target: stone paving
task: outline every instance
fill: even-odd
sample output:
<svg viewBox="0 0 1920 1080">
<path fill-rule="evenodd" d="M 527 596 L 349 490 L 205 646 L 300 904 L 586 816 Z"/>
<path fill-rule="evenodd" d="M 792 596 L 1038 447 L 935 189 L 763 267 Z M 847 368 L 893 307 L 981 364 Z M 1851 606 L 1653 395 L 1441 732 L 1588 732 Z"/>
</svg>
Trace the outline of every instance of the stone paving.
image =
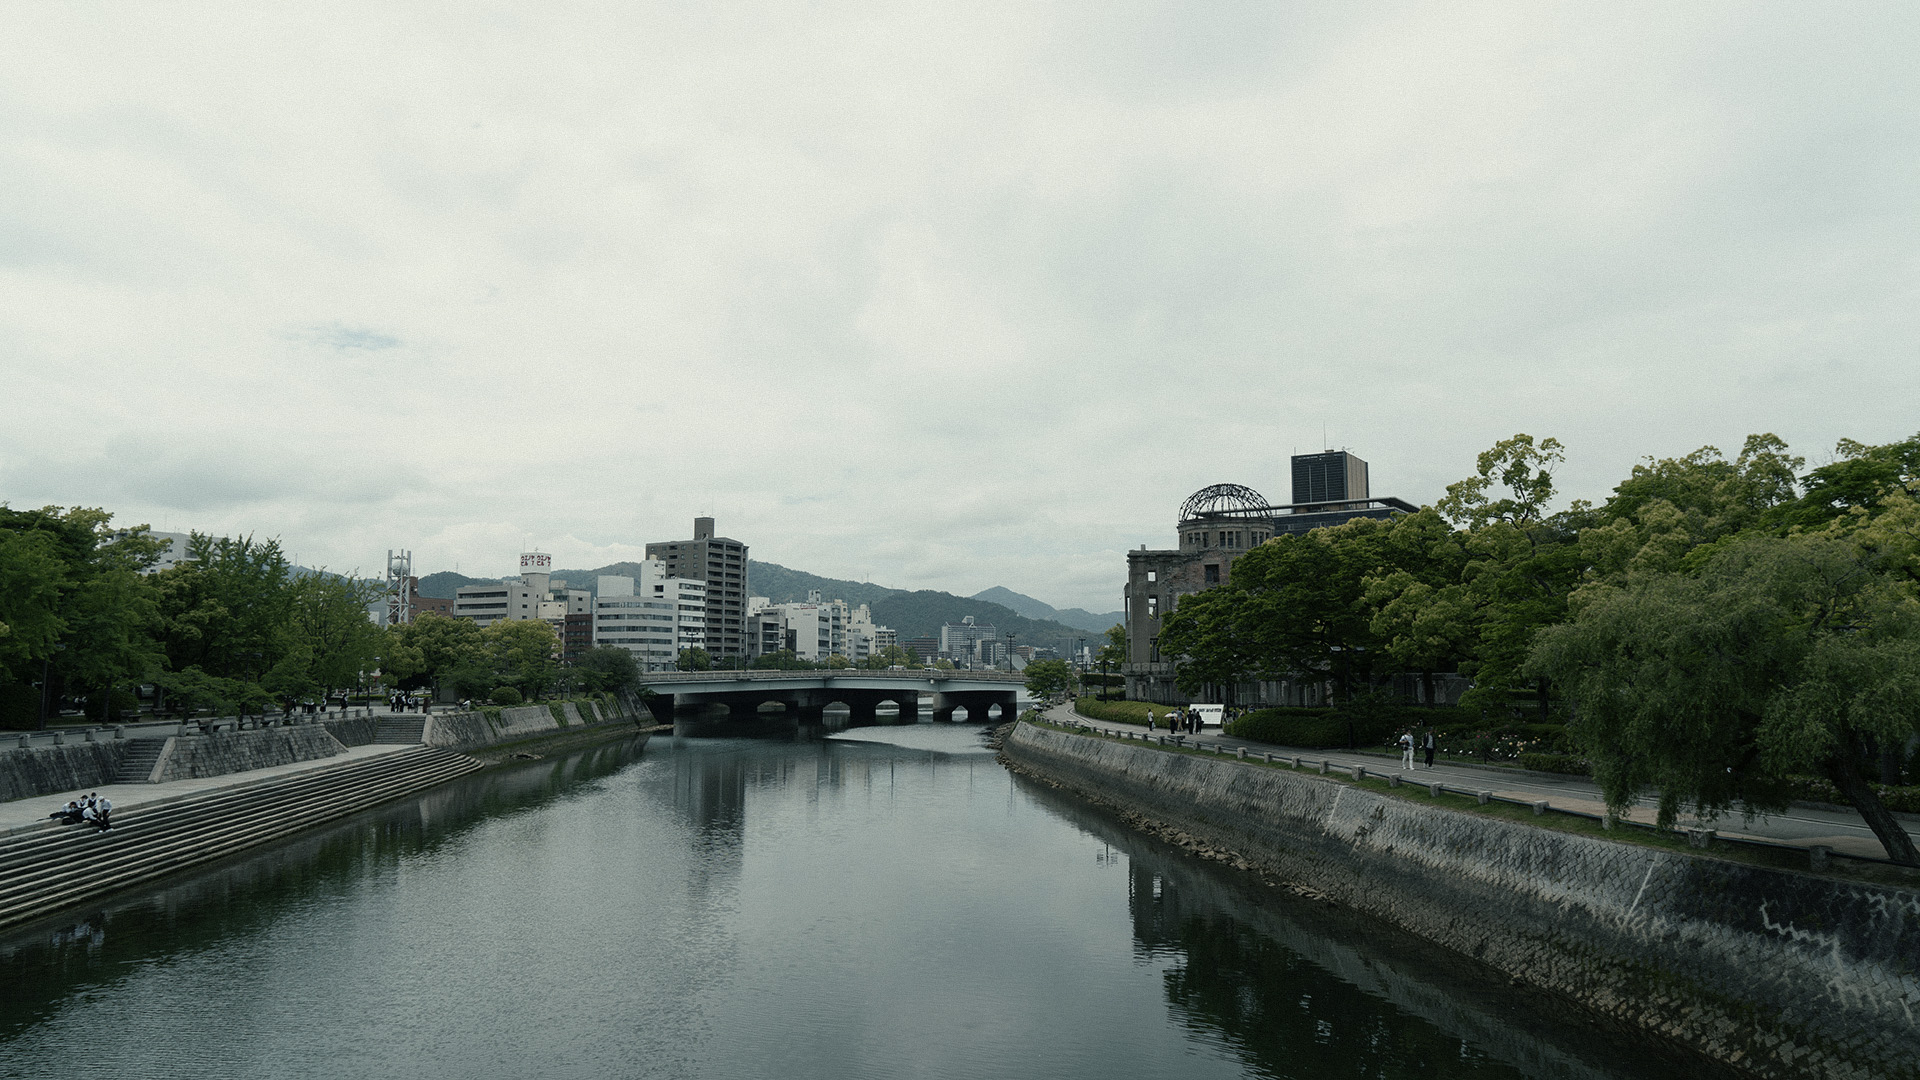
<svg viewBox="0 0 1920 1080">
<path fill-rule="evenodd" d="M 1708 823 L 1683 815 L 1682 824 L 1716 829 L 1720 835 L 1761 839 L 1804 847 L 1822 845 L 1847 854 L 1885 857 L 1884 847 L 1858 815 L 1797 804 L 1785 812 L 1747 820 L 1735 814 Z M 1606 810 L 1598 787 L 1589 779 L 1453 763 L 1440 758 L 1430 770 L 1416 754 L 1416 770 L 1405 774 L 1422 783 L 1442 782 L 1451 788 L 1492 791 L 1497 796 L 1528 801 L 1545 800 L 1553 807 L 1600 815 Z M 1200 741 L 1345 765 L 1363 765 L 1381 775 L 1401 772 L 1399 757 L 1337 750 L 1292 748 L 1228 735 L 1211 726 L 1198 737 Z M 1084 724 L 1108 731 L 1144 732 L 1143 726 L 1081 717 L 1067 704 L 1053 707 L 1045 715 L 1051 720 Z M 1657 817 L 1654 799 L 1642 798 L 1625 817 L 1650 824 Z M 1898 814 L 1910 833 L 1920 840 L 1920 815 Z"/>
</svg>

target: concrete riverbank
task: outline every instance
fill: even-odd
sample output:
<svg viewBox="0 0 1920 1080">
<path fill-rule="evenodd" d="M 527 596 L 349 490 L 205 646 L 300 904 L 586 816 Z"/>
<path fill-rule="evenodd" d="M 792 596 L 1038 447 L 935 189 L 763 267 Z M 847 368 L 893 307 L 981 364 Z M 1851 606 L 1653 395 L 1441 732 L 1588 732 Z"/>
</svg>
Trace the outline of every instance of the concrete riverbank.
<svg viewBox="0 0 1920 1080">
<path fill-rule="evenodd" d="M 1321 777 L 1020 724 L 1005 741 L 1004 754 L 1017 769 L 1229 853 L 1231 862 L 1380 918 L 1491 967 L 1519 983 L 1558 994 L 1623 1025 L 1663 1037 L 1761 1077 L 1920 1077 L 1920 891 L 1851 882 L 1642 847 L 1452 811 Z"/>
</svg>

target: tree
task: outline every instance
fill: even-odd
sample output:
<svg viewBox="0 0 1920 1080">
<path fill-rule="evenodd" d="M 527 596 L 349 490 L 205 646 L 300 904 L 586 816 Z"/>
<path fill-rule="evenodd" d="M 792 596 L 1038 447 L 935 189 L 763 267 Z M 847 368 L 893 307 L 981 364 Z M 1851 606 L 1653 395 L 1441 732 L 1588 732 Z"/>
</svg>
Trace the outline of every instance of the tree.
<svg viewBox="0 0 1920 1080">
<path fill-rule="evenodd" d="M 876 670 L 886 670 L 897 666 L 909 669 L 918 669 L 920 665 L 917 654 L 899 645 L 891 645 L 871 654 L 858 665 L 863 669 Z"/>
<path fill-rule="evenodd" d="M 386 640 L 379 658 L 382 672 L 403 688 L 414 689 L 446 682 L 454 685 L 457 692 L 466 697 L 484 697 L 493 687 L 489 652 L 480 627 L 470 619 L 452 618 L 430 611 L 415 614 L 410 622 L 386 628 Z"/>
<path fill-rule="evenodd" d="M 1163 620 L 1158 644 L 1162 655 L 1174 658 L 1176 665 L 1176 685 L 1189 696 L 1199 696 L 1210 686 L 1222 686 L 1231 705 L 1235 687 L 1256 667 L 1256 659 L 1245 646 L 1250 637 L 1243 632 L 1243 619 L 1248 600 L 1248 593 L 1229 585 L 1183 596 L 1176 609 Z"/>
<path fill-rule="evenodd" d="M 1025 669 L 1027 690 L 1034 696 L 1046 700 L 1067 692 L 1074 685 L 1074 671 L 1064 660 L 1047 659 L 1032 661 Z"/>
<path fill-rule="evenodd" d="M 1737 805 L 1751 812 L 1785 806 L 1784 776 L 1808 768 L 1827 776 L 1855 806 L 1895 861 L 1920 866 L 1920 852 L 1862 777 L 1876 744 L 1902 743 L 1920 729 L 1920 600 L 1883 555 L 1837 530 L 1819 534 L 1741 537 L 1715 552 L 1697 574 L 1651 573 L 1582 591 L 1571 621 L 1541 632 L 1528 668 L 1553 679 L 1576 707 L 1568 730 L 1589 756 L 1610 808 L 1621 809 L 1648 787 L 1658 792 L 1660 824 L 1668 827 L 1684 807 L 1710 817 Z"/>
<path fill-rule="evenodd" d="M 287 583 L 286 647 L 281 663 L 269 677 L 279 684 L 268 687 L 289 696 L 328 692 L 357 684 L 361 673 L 373 669 L 388 636 L 368 618 L 367 608 L 380 593 L 379 583 L 320 572 L 296 576 Z"/>
<path fill-rule="evenodd" d="M 1478 456 L 1476 475 L 1448 486 L 1447 495 L 1435 506 L 1440 513 L 1456 524 L 1476 530 L 1497 521 L 1521 525 L 1541 520 L 1555 490 L 1549 467 L 1565 459 L 1562 446 L 1556 439 L 1547 438 L 1536 444 L 1532 436 L 1522 433 L 1502 441 Z M 1488 490 L 1497 483 L 1509 489 L 1507 497 L 1496 500 L 1488 498 Z"/>
<path fill-rule="evenodd" d="M 712 668 L 712 657 L 705 648 L 693 647 L 681 651 L 676 662 L 676 667 L 683 671 L 706 671 Z"/>
<path fill-rule="evenodd" d="M 849 669 L 854 665 L 844 654 L 834 653 L 829 655 L 825 663 L 825 668 L 836 670 Z"/>
<path fill-rule="evenodd" d="M 629 650 L 613 645 L 599 645 L 585 652 L 576 663 L 576 668 L 583 676 L 586 688 L 591 691 L 619 693 L 629 691 L 639 684 L 641 674 L 638 662 Z"/>
<path fill-rule="evenodd" d="M 1790 516 L 1796 524 L 1819 526 L 1856 510 L 1874 512 L 1891 497 L 1903 495 L 1909 499 L 1920 499 L 1920 433 L 1901 442 L 1874 446 L 1843 438 L 1836 447 L 1840 459 L 1807 473 L 1805 494 L 1793 508 Z"/>
<path fill-rule="evenodd" d="M 1128 646 L 1127 633 L 1124 624 L 1116 623 L 1105 632 L 1105 643 L 1096 652 L 1094 661 L 1101 669 L 1101 700 L 1107 700 L 1112 672 L 1122 670 L 1128 661 Z"/>
<path fill-rule="evenodd" d="M 139 572 L 152 565 L 164 545 L 147 534 L 144 526 L 123 530 L 111 528 L 111 514 L 99 509 L 50 507 L 20 512 L 0 505 L 0 708 L 10 723 L 37 722 L 40 702 L 56 703 L 70 691 L 92 695 L 91 711 L 98 717 L 112 716 L 111 690 L 118 685 L 145 677 L 160 661 L 152 639 L 156 616 L 152 583 Z M 27 691 L 27 682 L 42 683 L 39 695 Z"/>
<path fill-rule="evenodd" d="M 194 532 L 189 538 L 187 558 L 152 577 L 157 588 L 162 640 L 169 669 L 176 674 L 197 670 L 212 678 L 230 680 L 240 688 L 234 692 L 248 706 L 264 703 L 270 696 L 260 682 L 279 665 L 291 642 L 285 632 L 291 613 L 287 562 L 276 540 L 257 543 L 251 538 L 214 538 Z M 176 686 L 163 679 L 161 684 L 172 691 Z"/>
<path fill-rule="evenodd" d="M 556 673 L 560 642 L 550 625 L 540 620 L 497 621 L 480 632 L 494 669 L 504 682 L 515 685 L 528 700 L 539 699 L 553 683 Z"/>
</svg>

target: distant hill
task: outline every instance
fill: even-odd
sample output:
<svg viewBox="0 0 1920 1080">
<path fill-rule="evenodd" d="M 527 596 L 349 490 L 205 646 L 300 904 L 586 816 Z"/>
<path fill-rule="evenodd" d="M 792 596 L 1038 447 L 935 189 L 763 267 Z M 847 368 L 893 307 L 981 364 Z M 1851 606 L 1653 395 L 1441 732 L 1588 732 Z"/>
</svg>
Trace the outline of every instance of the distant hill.
<svg viewBox="0 0 1920 1080">
<path fill-rule="evenodd" d="M 869 583 L 827 578 L 769 563 L 749 560 L 748 573 L 749 590 L 752 595 L 768 597 L 774 604 L 807 600 L 808 590 L 819 589 L 825 599 L 842 599 L 855 608 L 864 603 L 872 606 L 885 597 L 896 595 L 903 591 Z"/>
<path fill-rule="evenodd" d="M 1042 602 L 998 586 L 971 598 L 934 590 L 905 591 L 868 583 L 828 578 L 769 563 L 749 561 L 748 584 L 752 595 L 767 597 L 776 603 L 805 601 L 809 590 L 818 589 L 826 599 L 841 599 L 853 606 L 868 604 L 877 623 L 894 628 L 901 640 L 917 637 L 938 637 L 940 625 L 971 615 L 981 624 L 993 624 L 1002 635 L 1012 630 L 1017 645 L 1064 647 L 1070 642 L 1096 636 L 1121 619 L 1121 615 L 1098 616 L 1076 609 L 1059 612 Z M 633 562 L 622 562 L 591 570 L 565 569 L 552 571 L 551 579 L 567 581 L 568 587 L 596 591 L 598 576 L 638 576 L 640 566 Z M 417 590 L 421 596 L 452 598 L 460 586 L 497 583 L 500 579 L 470 577 L 448 570 L 420 577 Z"/>
<path fill-rule="evenodd" d="M 1117 611 L 1104 614 L 1096 614 L 1078 608 L 1056 609 L 1041 600 L 998 586 L 974 594 L 974 599 L 996 603 L 1030 619 L 1055 622 L 1100 635 L 1115 624 L 1124 623 L 1124 612 Z"/>
</svg>

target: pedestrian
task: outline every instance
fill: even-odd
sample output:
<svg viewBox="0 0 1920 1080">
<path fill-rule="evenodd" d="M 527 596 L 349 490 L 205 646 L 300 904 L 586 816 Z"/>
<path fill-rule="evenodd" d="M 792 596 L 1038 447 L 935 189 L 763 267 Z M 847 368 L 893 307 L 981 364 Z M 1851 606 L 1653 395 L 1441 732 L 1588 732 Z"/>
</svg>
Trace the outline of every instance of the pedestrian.
<svg viewBox="0 0 1920 1080">
<path fill-rule="evenodd" d="M 1400 736 L 1399 741 L 1402 751 L 1402 767 L 1411 772 L 1414 767 L 1414 756 L 1415 740 L 1413 734 L 1410 730 L 1405 732 Z"/>
<path fill-rule="evenodd" d="M 1425 757 L 1425 764 L 1428 769 L 1433 768 L 1435 753 L 1435 736 L 1434 731 L 1430 726 L 1425 735 L 1424 743 Z"/>
<path fill-rule="evenodd" d="M 110 798 L 103 796 L 96 802 L 97 825 L 100 831 L 108 831 L 111 827 L 110 817 L 112 805 Z"/>
<path fill-rule="evenodd" d="M 1155 731 L 1155 716 L 1151 709 L 1147 711 L 1147 720 L 1146 725 L 1149 732 Z"/>
</svg>

